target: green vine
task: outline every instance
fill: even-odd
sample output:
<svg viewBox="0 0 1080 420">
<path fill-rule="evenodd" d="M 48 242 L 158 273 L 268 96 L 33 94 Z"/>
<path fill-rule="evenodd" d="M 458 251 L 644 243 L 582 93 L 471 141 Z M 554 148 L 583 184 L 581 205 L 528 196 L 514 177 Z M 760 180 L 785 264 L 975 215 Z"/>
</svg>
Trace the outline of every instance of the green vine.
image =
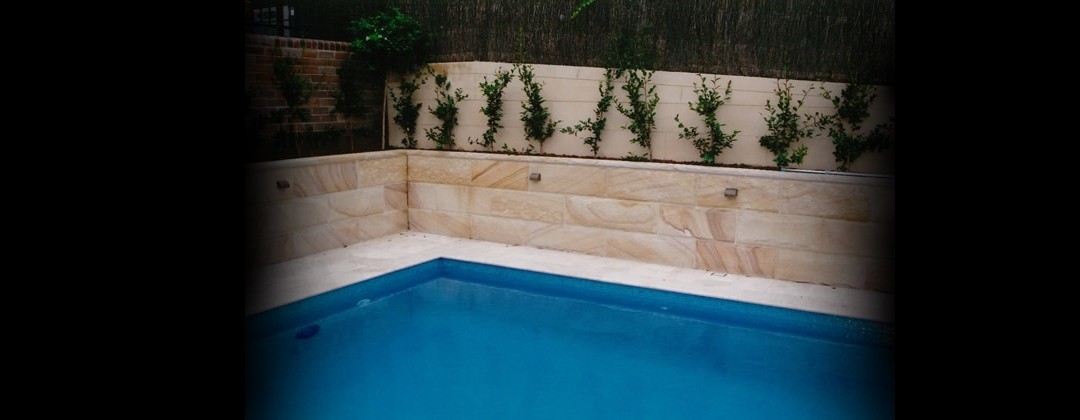
<svg viewBox="0 0 1080 420">
<path fill-rule="evenodd" d="M 730 100 L 731 88 L 731 83 L 729 79 L 722 96 L 719 91 L 719 77 L 712 78 L 710 87 L 706 82 L 706 77 L 699 74 L 701 78 L 701 85 L 694 84 L 694 92 L 698 95 L 697 102 L 688 104 L 690 108 L 705 119 L 705 123 L 709 131 L 708 137 L 698 133 L 698 127 L 686 127 L 676 114 L 675 120 L 682 131 L 678 138 L 692 141 L 704 162 L 711 165 L 715 164 L 716 157 L 726 148 L 731 148 L 739 129 L 730 134 L 723 132 L 723 124 L 718 121 L 716 114 L 720 107 Z"/>
<path fill-rule="evenodd" d="M 592 134 L 584 139 L 584 143 L 590 147 L 595 158 L 597 156 L 601 140 L 601 132 L 605 128 L 607 119 L 606 114 L 610 108 L 614 98 L 612 92 L 614 88 L 613 82 L 616 74 L 616 69 L 610 68 L 605 69 L 605 79 L 599 83 L 599 91 L 601 96 L 594 111 L 594 118 L 589 118 L 571 127 L 566 127 L 560 130 L 563 133 L 575 135 L 582 132 L 588 132 Z"/>
<path fill-rule="evenodd" d="M 815 127 L 826 130 L 835 147 L 833 154 L 839 171 L 847 171 L 852 163 L 866 151 L 885 151 L 891 144 L 892 140 L 890 134 L 894 127 L 894 118 L 890 117 L 888 123 L 879 124 L 868 132 L 862 130 L 862 124 L 869 115 L 869 106 L 876 97 L 875 88 L 870 85 L 851 83 L 842 90 L 840 96 L 833 96 L 823 87 L 822 96 L 832 102 L 836 110 L 835 114 L 828 115 L 816 114 Z"/>
<path fill-rule="evenodd" d="M 405 137 L 401 140 L 404 147 L 410 149 L 415 149 L 417 145 L 417 140 L 415 136 L 417 125 L 417 121 L 420 113 L 421 103 L 413 103 L 413 94 L 428 80 L 422 72 L 411 79 L 403 79 L 398 88 L 398 94 L 395 94 L 393 88 L 389 89 L 389 94 L 391 98 L 391 104 L 396 113 L 393 119 L 394 123 L 404 131 Z"/>
<path fill-rule="evenodd" d="M 799 109 L 803 106 L 805 98 L 814 87 L 804 90 L 802 97 L 796 100 L 792 93 L 793 85 L 790 80 L 777 80 L 777 87 L 774 92 L 777 96 L 777 102 L 775 106 L 767 99 L 766 108 L 770 114 L 765 120 L 769 134 L 762 136 L 759 140 L 760 145 L 764 147 L 774 154 L 774 161 L 781 169 L 793 164 L 801 164 L 807 153 L 807 146 L 803 144 L 793 150 L 790 148 L 802 139 L 814 137 L 812 116 L 800 116 Z"/>
<path fill-rule="evenodd" d="M 635 135 L 630 141 L 647 149 L 646 160 L 651 154 L 651 133 L 655 125 L 655 111 L 659 98 L 655 91 L 655 85 L 650 86 L 649 82 L 654 71 L 639 69 L 626 69 L 627 81 L 621 88 L 627 92 L 628 105 L 626 106 L 616 100 L 616 109 L 631 120 L 630 124 L 621 128 L 628 129 Z"/>
<path fill-rule="evenodd" d="M 275 138 L 280 141 L 291 139 L 296 149 L 297 157 L 301 156 L 301 148 L 306 136 L 297 132 L 297 124 L 311 120 L 311 111 L 306 106 L 319 86 L 311 81 L 310 77 L 304 76 L 298 72 L 296 67 L 299 63 L 299 58 L 284 56 L 275 60 L 273 67 L 273 73 L 272 82 L 279 91 L 286 102 L 286 107 L 273 112 L 271 116 L 283 125 L 289 125 L 291 130 L 287 132 L 281 126 Z M 310 133 L 312 129 L 310 126 L 306 128 Z"/>
<path fill-rule="evenodd" d="M 595 0 L 582 0 L 581 3 L 575 9 L 572 13 L 570 18 L 572 19 L 576 17 L 581 11 L 592 4 Z"/>
<path fill-rule="evenodd" d="M 504 89 L 510 82 L 513 74 L 509 71 L 505 71 L 500 68 L 497 70 L 493 81 L 489 82 L 486 75 L 480 85 L 482 92 L 486 99 L 486 105 L 481 107 L 480 111 L 487 117 L 487 129 L 483 134 L 481 140 L 475 142 L 470 138 L 470 144 L 477 144 L 488 149 L 490 151 L 494 151 L 495 138 L 494 136 L 499 128 L 503 127 L 500 122 L 503 116 L 502 107 L 502 97 Z"/>
<path fill-rule="evenodd" d="M 427 138 L 435 142 L 437 150 L 451 149 L 455 143 L 453 130 L 458 123 L 458 108 L 457 103 L 468 97 L 459 87 L 456 91 L 451 91 L 451 84 L 446 75 L 429 70 L 434 77 L 436 86 L 436 107 L 427 109 L 443 123 L 438 126 L 425 130 Z"/>
<path fill-rule="evenodd" d="M 368 110 L 367 102 L 363 96 L 363 83 L 367 74 L 366 66 L 362 63 L 355 54 L 350 54 L 336 71 L 339 77 L 338 87 L 331 95 L 336 100 L 331 115 L 342 114 L 346 119 L 347 133 L 351 151 L 355 151 L 355 133 L 353 127 L 353 119 L 363 116 Z"/>
<path fill-rule="evenodd" d="M 527 141 L 537 140 L 539 144 L 539 151 L 543 150 L 543 143 L 554 134 L 555 128 L 560 121 L 550 121 L 550 111 L 543 105 L 544 100 L 541 94 L 542 84 L 533 81 L 534 76 L 531 65 L 518 63 L 513 66 L 523 84 L 527 99 L 523 105 L 523 109 L 520 115 L 524 126 Z"/>
</svg>

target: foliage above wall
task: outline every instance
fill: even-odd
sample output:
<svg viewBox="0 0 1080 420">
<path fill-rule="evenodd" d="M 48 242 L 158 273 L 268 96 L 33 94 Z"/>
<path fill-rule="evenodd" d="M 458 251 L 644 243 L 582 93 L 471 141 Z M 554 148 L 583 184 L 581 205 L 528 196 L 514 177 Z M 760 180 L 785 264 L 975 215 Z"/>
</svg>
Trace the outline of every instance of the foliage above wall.
<svg viewBox="0 0 1080 420">
<path fill-rule="evenodd" d="M 355 36 L 352 45 L 356 53 L 372 72 L 390 71 L 399 74 L 411 73 L 427 63 L 427 57 L 431 44 L 430 36 L 423 29 L 417 19 L 403 13 L 398 8 L 391 8 L 375 16 L 362 18 L 352 22 L 349 29 Z"/>
</svg>

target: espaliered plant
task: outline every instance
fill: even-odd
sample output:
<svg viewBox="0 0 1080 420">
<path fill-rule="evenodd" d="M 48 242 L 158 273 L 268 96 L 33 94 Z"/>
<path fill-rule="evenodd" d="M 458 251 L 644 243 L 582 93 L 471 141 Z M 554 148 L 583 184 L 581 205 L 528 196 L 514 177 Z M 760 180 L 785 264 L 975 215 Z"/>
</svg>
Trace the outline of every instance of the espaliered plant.
<svg viewBox="0 0 1080 420">
<path fill-rule="evenodd" d="M 613 83 L 617 70 L 613 68 L 607 68 L 605 71 L 605 79 L 599 83 L 599 91 L 601 96 L 594 111 L 594 116 L 578 123 L 573 126 L 569 126 L 560 130 L 561 132 L 574 135 L 584 132 L 588 132 L 591 134 L 584 139 L 584 143 L 590 147 L 594 157 L 597 156 L 601 140 L 601 134 L 606 125 L 607 118 L 606 114 L 610 108 L 614 98 L 612 93 L 614 88 Z"/>
<path fill-rule="evenodd" d="M 459 109 L 457 103 L 465 99 L 468 95 L 463 93 L 461 88 L 452 91 L 451 83 L 446 76 L 448 75 L 429 70 L 434 77 L 436 88 L 436 108 L 428 108 L 431 113 L 440 120 L 441 124 L 425 131 L 427 138 L 435 142 L 438 150 L 452 149 L 455 143 L 453 130 L 458 123 L 458 113 Z"/>
<path fill-rule="evenodd" d="M 486 148 L 490 151 L 494 150 L 495 139 L 494 135 L 497 133 L 498 129 L 503 127 L 500 122 L 503 116 L 502 109 L 502 97 L 504 89 L 510 82 L 513 74 L 509 71 L 505 71 L 500 68 L 496 72 L 494 79 L 490 83 L 486 76 L 480 84 L 482 92 L 486 99 L 486 104 L 479 109 L 487 118 L 487 129 L 483 134 L 481 140 L 475 141 L 470 138 L 470 143 L 479 145 Z"/>
<path fill-rule="evenodd" d="M 355 151 L 353 119 L 363 116 L 367 111 L 367 106 L 363 96 L 363 83 L 367 72 L 366 65 L 360 62 L 356 55 L 350 54 L 336 71 L 339 77 L 338 88 L 331 94 L 336 103 L 330 115 L 341 114 L 346 117 L 346 129 L 351 151 Z"/>
<path fill-rule="evenodd" d="M 391 98 L 391 104 L 396 113 L 393 119 L 394 123 L 406 134 L 401 140 L 403 147 L 410 149 L 415 149 L 417 145 L 417 140 L 415 136 L 417 125 L 417 121 L 420 113 L 421 103 L 413 103 L 413 95 L 427 80 L 425 73 L 420 73 L 410 79 L 403 79 L 399 85 L 398 92 L 396 95 L 393 88 L 389 89 L 389 94 Z"/>
<path fill-rule="evenodd" d="M 555 128 L 560 121 L 550 121 L 550 112 L 544 105 L 544 99 L 541 94 L 542 84 L 534 82 L 534 77 L 532 65 L 519 63 L 514 66 L 519 78 L 523 84 L 527 99 L 523 104 L 523 109 L 520 115 L 524 126 L 527 141 L 536 140 L 539 144 L 538 150 L 542 152 L 544 142 L 554 134 Z"/>
<path fill-rule="evenodd" d="M 272 115 L 281 125 L 275 138 L 280 142 L 292 140 L 298 157 L 302 156 L 301 148 L 306 136 L 297 131 L 298 124 L 311 121 L 311 111 L 306 107 L 318 86 L 308 77 L 300 74 L 295 67 L 299 61 L 296 57 L 282 56 L 274 61 L 272 82 L 282 95 L 286 103 L 286 107 L 273 112 Z M 291 130 L 284 130 L 285 125 L 289 126 Z M 307 127 L 308 134 L 312 131 L 311 127 Z"/>
<path fill-rule="evenodd" d="M 803 143 L 793 150 L 791 148 L 801 140 L 811 138 L 814 134 L 812 117 L 808 115 L 800 115 L 799 110 L 803 105 L 806 97 L 815 87 L 804 90 L 801 98 L 795 100 L 792 93 L 793 85 L 790 80 L 777 80 L 777 87 L 774 92 L 777 96 L 777 102 L 775 106 L 767 99 L 766 108 L 771 114 L 764 118 L 769 134 L 763 135 L 759 140 L 760 144 L 774 154 L 774 161 L 781 170 L 791 164 L 801 164 L 807 153 L 807 146 Z"/>
<path fill-rule="evenodd" d="M 835 148 L 833 153 L 839 171 L 847 171 L 852 163 L 866 151 L 884 151 L 891 145 L 892 140 L 890 134 L 894 127 L 894 118 L 890 117 L 888 123 L 879 124 L 868 132 L 862 129 L 862 124 L 869 115 L 869 106 L 876 97 L 874 86 L 850 82 L 841 92 L 840 96 L 834 96 L 822 86 L 822 96 L 833 103 L 837 113 L 828 115 L 816 114 L 815 127 L 827 131 Z"/>
<path fill-rule="evenodd" d="M 655 111 L 659 98 L 655 91 L 655 85 L 649 84 L 654 71 L 641 69 L 626 69 L 627 83 L 621 87 L 627 94 L 628 105 L 616 101 L 616 107 L 618 111 L 630 119 L 630 124 L 622 127 L 629 130 L 635 135 L 630 141 L 643 147 L 648 151 L 643 155 L 645 161 L 651 158 L 651 133 L 655 125 Z M 636 155 L 630 155 L 627 159 L 642 160 Z"/>
<path fill-rule="evenodd" d="M 702 135 L 696 126 L 686 127 L 676 114 L 675 120 L 682 131 L 678 138 L 692 141 L 704 163 L 711 165 L 715 164 L 716 158 L 726 148 L 731 148 L 739 129 L 729 134 L 723 131 L 724 124 L 718 121 L 716 114 L 720 107 L 730 100 L 731 88 L 731 81 L 729 80 L 722 95 L 719 90 L 719 77 L 714 77 L 708 84 L 705 76 L 698 74 L 701 78 L 701 85 L 694 83 L 694 92 L 698 95 L 697 102 L 688 103 L 691 110 L 703 117 L 708 130 L 708 135 Z"/>
</svg>

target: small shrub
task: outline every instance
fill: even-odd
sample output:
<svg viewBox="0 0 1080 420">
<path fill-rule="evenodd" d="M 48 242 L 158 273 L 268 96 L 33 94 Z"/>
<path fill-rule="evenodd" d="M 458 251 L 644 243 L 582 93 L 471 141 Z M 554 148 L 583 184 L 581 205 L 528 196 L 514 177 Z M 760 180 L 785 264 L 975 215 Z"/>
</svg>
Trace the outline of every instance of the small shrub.
<svg viewBox="0 0 1080 420">
<path fill-rule="evenodd" d="M 655 109 L 659 100 L 658 94 L 655 93 L 655 85 L 650 86 L 649 82 L 654 71 L 637 69 L 625 70 L 627 81 L 622 89 L 627 92 L 628 105 L 616 101 L 616 109 L 631 120 L 630 124 L 621 128 L 628 129 L 635 135 L 630 141 L 647 149 L 646 160 L 651 154 L 651 133 L 655 126 Z"/>
<path fill-rule="evenodd" d="M 500 68 L 496 73 L 494 79 L 490 82 L 484 76 L 484 81 L 479 84 L 486 99 L 486 105 L 481 107 L 481 111 L 487 118 L 487 129 L 483 134 L 481 140 L 474 142 L 490 150 L 494 150 L 495 139 L 494 135 L 497 133 L 498 129 L 504 127 L 500 124 L 503 116 L 502 109 L 502 97 L 504 89 L 510 82 L 512 78 L 512 72 L 505 71 Z M 474 143 L 471 138 L 469 143 Z"/>
<path fill-rule="evenodd" d="M 405 136 L 401 140 L 404 148 L 415 149 L 417 145 L 417 141 L 415 137 L 417 122 L 422 104 L 413 102 L 412 96 L 427 80 L 426 76 L 422 73 L 410 79 L 403 79 L 399 86 L 397 95 L 393 88 L 389 89 L 389 94 L 391 98 L 391 104 L 396 113 L 393 119 L 394 123 L 405 132 Z"/>
<path fill-rule="evenodd" d="M 855 83 L 850 83 L 842 90 L 840 96 L 832 96 L 828 90 L 823 88 L 822 96 L 832 102 L 836 110 L 835 114 L 828 115 L 816 114 L 815 128 L 826 130 L 835 148 L 833 153 L 839 171 L 847 171 L 852 163 L 866 151 L 885 151 L 892 143 L 890 132 L 894 129 L 894 120 L 891 116 L 888 123 L 879 124 L 869 131 L 862 130 L 862 124 L 869 115 L 869 106 L 876 97 L 873 86 Z"/>
<path fill-rule="evenodd" d="M 435 108 L 428 108 L 431 113 L 443 122 L 438 126 L 425 130 L 426 137 L 435 142 L 437 150 L 452 149 L 455 143 L 453 130 L 458 123 L 458 113 L 459 109 L 457 103 L 468 97 L 459 87 L 453 92 L 451 84 L 446 75 L 429 70 L 434 77 L 437 95 Z"/>
<path fill-rule="evenodd" d="M 716 114 L 720 107 L 730 100 L 731 88 L 731 81 L 729 80 L 722 96 L 719 91 L 719 76 L 711 80 L 711 86 L 707 84 L 705 76 L 700 75 L 702 84 L 694 84 L 694 91 L 698 96 L 696 103 L 688 103 L 689 107 L 703 118 L 709 132 L 707 136 L 698 133 L 698 127 L 686 127 L 676 114 L 675 120 L 682 131 L 678 138 L 692 141 L 704 163 L 715 164 L 716 157 L 723 152 L 723 149 L 731 148 L 736 136 L 740 132 L 736 130 L 729 134 L 723 131 L 723 124 L 718 121 Z"/>
<path fill-rule="evenodd" d="M 523 84 L 527 99 L 523 105 L 523 109 L 521 113 L 521 120 L 524 124 L 527 141 L 536 140 L 539 144 L 538 150 L 542 151 L 543 143 L 552 136 L 559 121 L 550 121 L 550 111 L 543 105 L 544 101 L 541 93 L 542 85 L 533 81 L 534 76 L 531 65 L 518 63 L 515 67 L 518 75 Z"/>
<path fill-rule="evenodd" d="M 790 80 L 778 80 L 776 89 L 777 101 L 775 107 L 769 100 L 765 105 L 770 114 L 765 120 L 769 134 L 763 135 L 758 143 L 774 154 L 774 161 L 781 169 L 793 164 L 801 164 L 807 153 L 807 146 L 803 144 L 793 150 L 791 148 L 802 139 L 813 137 L 814 133 L 812 117 L 799 115 L 799 110 L 802 106 L 806 97 L 814 87 L 804 90 L 801 98 L 796 100 L 792 94 L 793 85 Z"/>
<path fill-rule="evenodd" d="M 594 116 L 578 123 L 573 126 L 562 128 L 561 132 L 568 134 L 576 134 L 589 131 L 590 135 L 584 139 L 584 143 L 589 146 L 595 158 L 598 153 L 599 145 L 601 141 L 601 132 L 605 128 L 607 119 L 606 114 L 610 108 L 614 98 L 612 92 L 614 88 L 613 83 L 617 69 L 609 68 L 605 70 L 605 79 L 599 83 L 599 89 L 601 96 L 594 111 Z"/>
</svg>

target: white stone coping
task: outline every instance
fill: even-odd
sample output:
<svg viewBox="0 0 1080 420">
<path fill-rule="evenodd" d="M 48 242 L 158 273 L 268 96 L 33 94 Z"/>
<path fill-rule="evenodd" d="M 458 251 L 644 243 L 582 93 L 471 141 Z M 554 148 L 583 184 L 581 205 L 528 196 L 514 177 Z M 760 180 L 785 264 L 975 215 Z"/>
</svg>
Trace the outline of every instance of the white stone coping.
<svg viewBox="0 0 1080 420">
<path fill-rule="evenodd" d="M 492 160 L 618 168 L 624 168 L 724 175 L 832 183 L 886 186 L 895 186 L 895 176 L 824 171 L 797 170 L 777 171 L 758 169 L 723 167 L 711 167 L 698 165 L 671 163 L 644 162 L 572 157 L 516 155 L 496 152 L 445 150 L 394 149 L 390 150 L 314 157 L 254 163 L 248 165 L 248 170 L 265 170 L 309 166 L 313 165 L 388 158 L 400 156 L 420 156 L 480 160 Z"/>
<path fill-rule="evenodd" d="M 723 167 L 714 167 L 687 164 L 629 161 L 605 159 L 545 156 L 516 155 L 497 152 L 442 150 L 407 150 L 409 156 L 419 156 L 442 157 L 460 159 L 518 161 L 522 162 L 636 169 L 724 175 L 822 182 L 870 185 L 891 186 L 895 184 L 894 177 L 863 174 L 849 174 L 841 172 L 809 171 L 777 171 L 758 169 Z"/>
<path fill-rule="evenodd" d="M 251 273 L 247 285 L 245 314 L 249 315 L 407 267 L 442 257 L 547 273 L 685 293 L 890 323 L 894 322 L 895 294 L 753 277 L 645 263 L 559 251 L 481 241 L 414 232 L 404 232 L 261 268 Z"/>
<path fill-rule="evenodd" d="M 385 151 L 362 152 L 347 154 L 320 156 L 251 163 L 247 164 L 247 169 L 252 170 L 266 170 L 301 167 L 323 164 L 340 163 L 367 160 L 383 159 L 402 156 L 406 156 L 406 150 L 383 150 Z"/>
</svg>

